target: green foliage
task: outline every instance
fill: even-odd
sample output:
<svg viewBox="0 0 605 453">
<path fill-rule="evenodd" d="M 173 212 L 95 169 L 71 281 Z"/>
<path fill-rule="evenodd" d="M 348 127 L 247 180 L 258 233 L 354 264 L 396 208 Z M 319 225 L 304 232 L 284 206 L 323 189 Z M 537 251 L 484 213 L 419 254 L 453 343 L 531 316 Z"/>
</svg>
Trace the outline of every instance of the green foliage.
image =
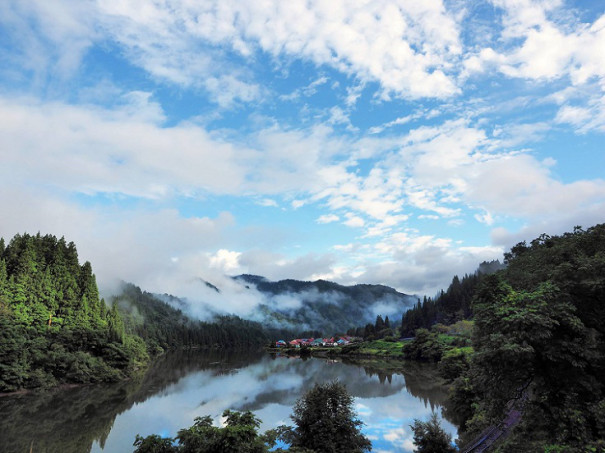
<svg viewBox="0 0 605 453">
<path fill-rule="evenodd" d="M 421 328 L 429 329 L 437 323 L 445 325 L 468 319 L 472 316 L 472 300 L 476 289 L 484 277 L 503 267 L 497 260 L 490 263 L 482 263 L 474 274 L 466 275 L 461 279 L 456 275 L 446 291 L 441 291 L 435 299 L 425 297 L 423 301 L 419 300 L 414 307 L 403 314 L 401 324 L 401 335 L 405 337 L 413 336 L 416 329 Z"/>
<path fill-rule="evenodd" d="M 163 438 L 158 435 L 153 434 L 144 438 L 137 434 L 133 446 L 137 447 L 134 451 L 134 453 L 171 453 L 179 451 L 173 446 L 174 439 L 170 438 Z"/>
<path fill-rule="evenodd" d="M 444 351 L 444 347 L 438 340 L 438 334 L 435 332 L 429 332 L 427 329 L 421 328 L 416 330 L 416 334 L 414 340 L 405 344 L 403 347 L 403 353 L 405 358 L 411 360 L 417 360 L 438 362 L 441 358 Z"/>
<path fill-rule="evenodd" d="M 442 377 L 449 381 L 453 381 L 464 373 L 469 370 L 470 366 L 471 358 L 474 352 L 472 347 L 455 347 L 444 352 L 439 363 L 439 372 Z"/>
<path fill-rule="evenodd" d="M 351 343 L 342 347 L 340 352 L 345 355 L 358 355 L 363 356 L 367 355 L 376 356 L 382 356 L 395 358 L 403 355 L 402 349 L 403 343 L 396 340 L 392 337 L 379 340 L 375 340 L 358 343 Z"/>
<path fill-rule="evenodd" d="M 410 426 L 413 432 L 414 443 L 417 448 L 414 452 L 423 453 L 454 453 L 458 450 L 452 445 L 452 437 L 447 433 L 441 427 L 436 413 L 433 412 L 430 418 L 427 422 L 423 422 L 417 419 L 414 420 L 414 424 Z"/>
<path fill-rule="evenodd" d="M 162 438 L 156 434 L 145 437 L 137 435 L 133 445 L 137 447 L 133 453 L 266 453 L 275 445 L 276 433 L 272 431 L 262 435 L 257 432 L 261 421 L 250 411 L 242 412 L 227 410 L 222 415 L 226 419 L 223 427 L 213 426 L 211 417 L 207 416 L 201 417 L 196 417 L 193 426 L 179 430 L 175 439 L 169 438 Z"/>
<path fill-rule="evenodd" d="M 598 451 L 605 436 L 605 380 L 605 242 L 605 225 L 598 225 L 585 231 L 578 227 L 572 233 L 551 237 L 544 234 L 529 244 L 519 243 L 506 254 L 507 269 L 484 279 L 474 298 L 475 328 L 473 338 L 474 354 L 468 371 L 455 381 L 453 399 L 468 417 L 465 427 L 478 429 L 502 417 L 511 402 L 518 399 L 524 401 L 523 422 L 506 442 L 508 451 L 559 451 Z"/>
<path fill-rule="evenodd" d="M 466 347 L 469 343 L 469 339 L 462 336 L 456 336 L 438 332 L 442 331 L 444 332 L 448 331 L 448 326 L 443 326 L 437 325 L 436 328 L 429 331 L 423 328 L 416 330 L 414 339 L 405 343 L 403 347 L 403 355 L 405 359 L 435 362 L 439 362 L 446 352 L 457 346 Z"/>
<path fill-rule="evenodd" d="M 107 311 L 103 301 L 99 300 L 98 291 L 90 263 L 79 264 L 75 245 L 50 235 L 44 236 L 16 235 L 0 253 L 0 391 L 12 391 L 24 388 L 47 387 L 66 382 L 78 383 L 112 381 L 125 377 L 133 370 L 143 365 L 148 358 L 136 346 L 137 339 L 125 337 L 123 324 L 116 310 Z"/>
<path fill-rule="evenodd" d="M 268 451 L 265 437 L 258 434 L 257 430 L 261 422 L 249 410 L 243 413 L 227 410 L 222 414 L 226 419 L 225 426 L 220 428 L 212 425 L 212 419 L 208 416 L 196 418 L 193 426 L 179 431 L 177 437 L 179 447 L 177 451 L 187 453 L 212 453 L 216 452 L 235 453 L 262 453 Z"/>
<path fill-rule="evenodd" d="M 291 417 L 295 424 L 295 428 L 281 427 L 280 434 L 285 441 L 296 448 L 301 448 L 323 453 L 356 452 L 370 451 L 371 443 L 360 431 L 362 422 L 358 420 L 353 408 L 354 399 L 346 390 L 345 386 L 336 381 L 324 384 L 317 384 L 305 395 L 296 402 Z"/>
</svg>

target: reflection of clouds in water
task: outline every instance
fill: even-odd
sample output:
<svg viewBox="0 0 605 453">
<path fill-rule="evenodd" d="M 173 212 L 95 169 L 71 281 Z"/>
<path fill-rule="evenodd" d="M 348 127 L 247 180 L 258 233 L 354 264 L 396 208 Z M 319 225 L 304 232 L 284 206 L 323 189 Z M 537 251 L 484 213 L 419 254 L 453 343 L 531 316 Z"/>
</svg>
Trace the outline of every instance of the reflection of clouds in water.
<svg viewBox="0 0 605 453">
<path fill-rule="evenodd" d="M 431 416 L 431 408 L 422 403 L 419 399 L 415 398 L 405 391 L 403 391 L 393 397 L 389 398 L 373 398 L 361 400 L 365 411 L 358 413 L 366 425 L 362 431 L 377 440 L 372 440 L 373 452 L 382 450 L 392 452 L 412 452 L 414 448 L 412 440 L 413 436 L 410 426 L 416 418 L 425 421 Z M 457 429 L 446 420 L 441 419 L 442 427 L 456 439 Z"/>
<path fill-rule="evenodd" d="M 190 426 L 196 416 L 210 415 L 218 426 L 221 421 L 221 414 L 226 409 L 251 410 L 262 420 L 261 431 L 273 428 L 281 424 L 291 424 L 292 407 L 295 401 L 316 384 L 338 379 L 346 385 L 348 390 L 355 398 L 355 407 L 360 418 L 365 425 L 362 431 L 372 439 L 373 451 L 411 452 L 413 448 L 410 425 L 415 417 L 426 421 L 431 414 L 431 405 L 439 402 L 434 400 L 430 404 L 408 393 L 403 376 L 374 373 L 357 366 L 319 359 L 303 360 L 282 358 L 272 359 L 268 356 L 260 361 L 226 373 L 217 373 L 212 368 L 191 373 L 166 389 L 118 416 L 105 445 L 105 451 L 122 451 L 127 445 L 129 449 L 137 433 L 145 436 L 153 433 L 174 436 L 179 429 Z M 456 429 L 450 423 L 442 423 L 449 433 L 456 434 Z M 101 451 L 96 442 L 92 451 Z"/>
</svg>

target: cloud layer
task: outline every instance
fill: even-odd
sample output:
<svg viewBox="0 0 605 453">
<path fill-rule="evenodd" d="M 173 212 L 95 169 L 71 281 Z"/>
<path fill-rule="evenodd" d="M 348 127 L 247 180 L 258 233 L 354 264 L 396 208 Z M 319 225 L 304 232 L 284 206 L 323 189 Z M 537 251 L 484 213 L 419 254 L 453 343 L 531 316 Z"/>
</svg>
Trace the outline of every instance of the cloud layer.
<svg viewBox="0 0 605 453">
<path fill-rule="evenodd" d="M 8 238 L 18 232 L 51 232 L 77 242 L 82 258 L 91 260 L 101 282 L 108 285 L 116 277 L 134 281 L 149 290 L 191 296 L 198 290 L 188 284 L 198 278 L 225 282 L 225 274 L 256 273 L 272 278 L 333 279 L 343 283 L 384 283 L 408 293 L 435 293 L 456 273 L 472 272 L 480 261 L 498 258 L 506 247 L 544 232 L 552 234 L 602 221 L 605 203 L 603 135 L 605 125 L 605 10 L 575 2 L 516 0 L 482 2 L 426 1 L 421 4 L 405 1 L 262 2 L 98 1 L 23 2 L 10 0 L 0 5 L 1 58 L 7 63 L 0 69 L 0 195 L 3 208 L 0 234 Z M 256 303 L 235 295 L 234 311 Z"/>
</svg>

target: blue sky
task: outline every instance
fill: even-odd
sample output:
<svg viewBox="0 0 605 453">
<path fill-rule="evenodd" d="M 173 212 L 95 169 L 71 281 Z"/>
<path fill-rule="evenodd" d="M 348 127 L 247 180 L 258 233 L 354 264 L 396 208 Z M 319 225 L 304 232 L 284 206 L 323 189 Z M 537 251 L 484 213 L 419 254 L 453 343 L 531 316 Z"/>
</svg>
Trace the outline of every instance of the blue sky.
<svg viewBox="0 0 605 453">
<path fill-rule="evenodd" d="M 605 221 L 605 3 L 596 1 L 463 0 L 387 1 L 209 1 L 6 0 L 0 6 L 0 200 L 3 206 L 0 234 L 6 238 L 23 231 L 59 234 L 77 243 L 81 258 L 90 260 L 102 285 L 121 277 L 153 291 L 182 292 L 184 283 L 198 277 L 225 284 L 224 275 L 255 273 L 271 278 L 328 279 L 343 283 L 383 283 L 409 293 L 430 294 L 447 285 L 453 275 L 473 271 L 480 261 L 500 258 L 505 248 L 543 233 L 555 234 Z"/>
</svg>

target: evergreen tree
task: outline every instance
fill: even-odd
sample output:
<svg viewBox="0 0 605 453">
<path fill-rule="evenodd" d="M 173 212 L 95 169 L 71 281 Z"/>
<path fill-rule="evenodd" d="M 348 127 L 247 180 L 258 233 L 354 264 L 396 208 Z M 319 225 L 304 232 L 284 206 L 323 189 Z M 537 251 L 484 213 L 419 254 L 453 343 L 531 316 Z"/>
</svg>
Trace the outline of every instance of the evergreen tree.
<svg viewBox="0 0 605 453">
<path fill-rule="evenodd" d="M 125 377 L 145 359 L 137 347 L 137 340 L 124 334 L 124 325 L 117 310 L 108 314 L 103 302 L 99 300 L 98 291 L 90 263 L 79 266 L 77 251 L 74 244 L 50 235 L 43 236 L 39 233 L 34 236 L 26 234 L 15 236 L 6 246 L 3 241 L 0 256 L 0 308 L 2 325 L 0 343 L 0 391 L 7 391 L 56 385 L 63 382 L 88 382 L 111 381 Z M 111 326 L 108 330 L 108 320 Z"/>
<path fill-rule="evenodd" d="M 353 408 L 353 398 L 339 382 L 335 381 L 327 384 L 317 384 L 306 394 L 296 402 L 291 417 L 295 424 L 294 428 L 282 427 L 282 437 L 294 447 L 329 453 L 352 452 L 350 453 L 370 451 L 371 443 L 360 431 L 362 422 L 358 420 Z"/>
<path fill-rule="evenodd" d="M 413 432 L 414 443 L 417 448 L 414 452 L 421 453 L 454 453 L 458 450 L 452 444 L 452 436 L 446 433 L 440 425 L 437 414 L 433 412 L 430 417 L 429 421 L 425 422 L 415 419 L 414 424 L 410 426 Z"/>
</svg>

